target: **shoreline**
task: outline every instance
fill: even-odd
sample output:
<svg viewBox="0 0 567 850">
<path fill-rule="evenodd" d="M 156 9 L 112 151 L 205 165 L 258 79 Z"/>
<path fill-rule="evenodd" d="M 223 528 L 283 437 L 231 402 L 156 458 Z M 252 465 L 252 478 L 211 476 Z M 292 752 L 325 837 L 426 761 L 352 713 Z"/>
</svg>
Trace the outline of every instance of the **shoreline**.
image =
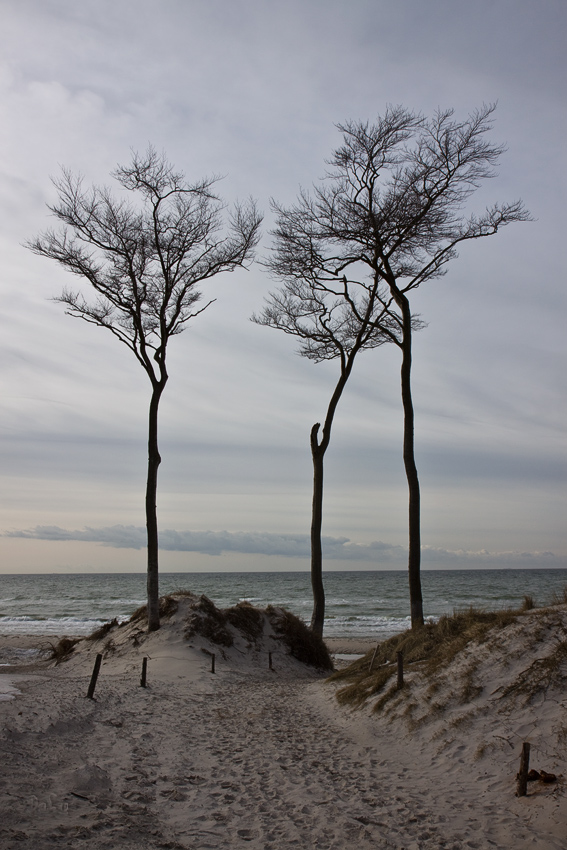
<svg viewBox="0 0 567 850">
<path fill-rule="evenodd" d="M 19 650 L 27 652 L 33 650 L 40 650 L 58 642 L 62 637 L 85 638 L 85 635 L 54 634 L 4 634 L 0 633 L 0 664 L 4 663 L 4 656 L 8 657 L 13 652 Z M 331 655 L 337 655 L 358 656 L 363 655 L 371 649 L 375 648 L 380 641 L 373 637 L 330 637 L 324 639 Z"/>
</svg>

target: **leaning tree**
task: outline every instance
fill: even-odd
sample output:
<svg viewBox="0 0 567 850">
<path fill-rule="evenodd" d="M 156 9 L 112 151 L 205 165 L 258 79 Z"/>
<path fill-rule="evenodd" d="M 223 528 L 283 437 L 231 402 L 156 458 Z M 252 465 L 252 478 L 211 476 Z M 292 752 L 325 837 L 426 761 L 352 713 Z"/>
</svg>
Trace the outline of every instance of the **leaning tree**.
<svg viewBox="0 0 567 850">
<path fill-rule="evenodd" d="M 321 334 L 306 338 L 301 353 L 314 359 L 341 358 L 341 375 L 349 375 L 347 354 L 390 340 L 401 349 L 401 385 L 404 422 L 403 455 L 409 493 L 409 548 L 408 567 L 412 627 L 424 623 L 420 568 L 420 494 L 414 447 L 414 415 L 411 385 L 412 337 L 418 323 L 412 315 L 409 294 L 421 284 L 445 274 L 447 262 L 455 257 L 459 243 L 491 235 L 510 222 L 530 220 L 521 202 L 494 205 L 478 215 L 465 212 L 465 204 L 482 180 L 494 176 L 494 166 L 504 149 L 485 140 L 495 106 L 484 106 L 462 122 L 454 121 L 453 110 L 439 111 L 430 120 L 399 106 L 390 108 L 374 123 L 351 122 L 338 126 L 344 141 L 331 158 L 326 180 L 310 195 L 302 192 L 298 204 L 290 209 L 279 208 L 274 252 L 269 264 L 273 273 L 285 282 L 281 295 L 272 295 L 261 321 L 295 335 L 306 316 L 320 315 Z M 326 449 L 325 432 L 319 446 L 317 424 L 312 431 L 312 452 Z M 376 301 L 364 327 L 365 311 L 372 292 Z M 324 298 L 314 288 L 314 282 L 326 285 Z M 356 287 L 364 294 L 360 305 L 352 293 Z M 356 345 L 356 334 L 362 329 L 363 344 Z M 344 353 L 335 341 L 337 337 L 343 342 Z M 345 348 L 342 335 L 351 342 Z M 329 297 L 335 312 L 329 311 Z"/>
<path fill-rule="evenodd" d="M 147 486 L 146 491 L 148 631 L 159 629 L 158 527 L 156 502 L 158 469 L 161 459 L 158 447 L 158 408 L 168 377 L 166 358 L 169 339 L 182 331 L 188 321 L 211 304 L 200 305 L 199 284 L 219 273 L 246 266 L 258 241 L 261 218 L 252 201 L 233 207 L 227 229 L 223 225 L 224 205 L 213 190 L 217 177 L 190 183 L 150 146 L 145 155 L 134 154 L 130 165 L 118 168 L 112 175 L 126 192 L 138 195 L 134 204 L 124 192 L 118 197 L 105 187 L 83 188 L 83 180 L 64 169 L 61 179 L 54 181 L 59 201 L 49 209 L 64 226 L 59 230 L 49 230 L 27 245 L 34 253 L 56 260 L 67 270 L 89 282 L 98 297 L 89 303 L 80 292 L 67 289 L 56 300 L 66 305 L 66 313 L 107 329 L 132 351 L 152 382 L 149 414 Z"/>
</svg>

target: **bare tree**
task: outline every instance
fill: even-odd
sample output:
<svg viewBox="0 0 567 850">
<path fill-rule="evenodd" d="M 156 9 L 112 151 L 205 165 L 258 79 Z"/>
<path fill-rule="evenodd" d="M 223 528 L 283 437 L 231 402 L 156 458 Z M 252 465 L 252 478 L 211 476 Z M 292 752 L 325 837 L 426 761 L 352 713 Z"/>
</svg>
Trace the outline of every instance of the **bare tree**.
<svg viewBox="0 0 567 850">
<path fill-rule="evenodd" d="M 66 313 L 107 329 L 132 351 L 149 377 L 152 389 L 149 408 L 148 465 L 146 494 L 148 631 L 159 629 L 158 527 L 156 502 L 158 468 L 161 461 L 158 446 L 158 406 L 168 379 L 166 356 L 170 338 L 180 333 L 188 322 L 213 302 L 200 306 L 199 284 L 219 273 L 246 266 L 258 241 L 261 218 L 252 201 L 233 208 L 228 231 L 223 232 L 223 204 L 212 189 L 218 178 L 205 179 L 191 185 L 165 158 L 150 147 L 145 155 L 134 154 L 130 165 L 118 168 L 112 175 L 125 191 L 137 193 L 141 201 L 134 205 L 125 195 L 116 198 L 106 186 L 83 190 L 82 179 L 64 170 L 61 178 L 54 182 L 60 199 L 50 210 L 64 226 L 59 231 L 49 230 L 27 245 L 34 253 L 54 259 L 69 271 L 87 280 L 98 295 L 90 304 L 80 292 L 67 289 L 56 300 L 66 305 Z"/>
<path fill-rule="evenodd" d="M 313 486 L 311 532 L 311 580 L 314 602 L 310 629 L 319 636 L 323 634 L 325 606 L 322 541 L 324 457 L 330 442 L 332 426 L 337 407 L 352 371 L 357 354 L 362 350 L 375 348 L 392 339 L 383 329 L 387 326 L 391 335 L 396 336 L 399 331 L 399 317 L 389 311 L 391 300 L 377 278 L 366 282 L 339 277 L 332 271 L 332 258 L 325 257 L 326 238 L 319 229 L 320 221 L 311 217 L 313 203 L 303 195 L 299 206 L 287 211 L 277 207 L 279 226 L 275 232 L 276 244 L 274 257 L 269 264 L 276 275 L 285 280 L 280 291 L 271 293 L 261 314 L 253 316 L 255 323 L 279 329 L 302 340 L 298 353 L 315 362 L 339 359 L 339 375 L 328 405 L 320 438 L 321 423 L 314 423 L 310 433 L 310 444 L 313 467 Z M 316 251 L 318 258 L 316 268 L 308 259 Z M 306 224 L 306 216 L 311 218 L 309 226 L 297 228 L 300 219 Z"/>
<path fill-rule="evenodd" d="M 315 188 L 312 196 L 302 191 L 295 206 L 287 209 L 273 202 L 273 209 L 277 218 L 272 255 L 266 263 L 273 276 L 282 282 L 281 289 L 271 293 L 262 312 L 252 318 L 256 323 L 278 329 L 301 340 L 298 353 L 317 363 L 337 359 L 339 363 L 339 375 L 328 405 L 320 437 L 321 422 L 311 428 L 310 443 L 313 467 L 313 486 L 311 532 L 311 579 L 314 603 L 310 629 L 322 636 L 324 624 L 325 600 L 323 576 L 322 529 L 324 458 L 330 442 L 334 416 L 359 352 L 393 341 L 400 342 L 403 329 L 402 317 L 379 272 L 371 269 L 357 257 L 345 259 L 336 252 L 341 246 L 340 224 L 336 219 L 336 211 L 343 204 L 344 188 L 341 180 L 331 180 L 327 185 Z M 393 138 L 385 136 L 380 153 L 386 163 Z M 406 131 L 403 122 L 391 131 L 395 140 L 401 141 Z M 418 320 L 413 320 L 413 327 L 420 326 Z"/>
<path fill-rule="evenodd" d="M 414 447 L 414 416 L 411 387 L 412 333 L 418 324 L 412 316 L 408 294 L 421 284 L 444 274 L 460 243 L 495 234 L 503 225 L 531 218 L 521 203 L 496 204 L 479 215 L 464 214 L 465 203 L 481 181 L 494 175 L 494 167 L 504 149 L 485 140 L 494 106 L 484 106 L 463 122 L 453 120 L 453 110 L 439 111 L 429 120 L 402 107 L 391 107 L 374 123 L 350 122 L 339 126 L 344 142 L 332 155 L 326 181 L 314 189 L 313 197 L 303 192 L 296 207 L 288 210 L 279 208 L 274 253 L 269 263 L 272 272 L 284 281 L 283 294 L 272 296 L 261 322 L 297 335 L 304 317 L 321 311 L 319 336 L 308 335 L 300 353 L 317 360 L 345 357 L 335 339 L 345 333 L 355 354 L 362 347 L 375 347 L 387 338 L 402 350 L 401 384 L 404 421 L 403 454 L 409 493 L 409 555 L 408 562 L 411 620 L 414 627 L 424 623 L 420 570 L 420 494 Z M 301 288 L 323 280 L 334 298 L 334 313 L 314 295 L 310 301 L 300 295 Z M 364 344 L 356 348 L 355 334 L 361 329 L 371 291 L 376 299 L 363 334 Z M 360 308 L 352 294 L 353 282 L 367 293 Z M 312 451 L 326 446 L 325 437 L 317 444 L 318 424 L 312 430 Z"/>
</svg>

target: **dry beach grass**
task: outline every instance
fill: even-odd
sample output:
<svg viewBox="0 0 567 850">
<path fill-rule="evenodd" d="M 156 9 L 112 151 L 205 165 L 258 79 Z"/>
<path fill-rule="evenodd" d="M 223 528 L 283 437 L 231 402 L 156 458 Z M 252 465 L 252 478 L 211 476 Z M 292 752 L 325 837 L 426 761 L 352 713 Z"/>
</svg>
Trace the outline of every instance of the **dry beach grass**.
<svg viewBox="0 0 567 850">
<path fill-rule="evenodd" d="M 507 613 L 495 618 L 468 612 L 425 629 L 421 638 L 400 635 L 380 647 L 369 670 L 374 651 L 330 679 L 318 655 L 300 658 L 305 634 L 278 608 L 260 612 L 245 605 L 219 612 L 210 601 L 186 593 L 164 602 L 167 611 L 161 631 L 146 635 L 141 610 L 127 625 L 112 624 L 91 640 L 80 640 L 62 656 L 20 669 L 12 676 L 13 698 L 0 703 L 4 773 L 2 779 L 1 846 L 7 850 L 55 847 L 111 848 L 252 848 L 275 850 L 298 847 L 426 850 L 476 848 L 566 848 L 567 802 L 563 780 L 567 750 L 567 604 Z M 560 776 L 556 783 L 531 782 L 527 798 L 515 798 L 515 776 L 523 740 L 532 743 L 532 765 Z M 400 646 L 406 657 L 405 686 L 399 691 L 380 678 Z M 84 698 L 97 652 L 104 656 L 94 701 Z M 140 687 L 141 658 L 148 657 L 148 688 Z M 345 689 L 354 687 L 356 709 L 345 703 Z M 211 674 L 211 653 L 216 656 L 216 673 Z"/>
</svg>

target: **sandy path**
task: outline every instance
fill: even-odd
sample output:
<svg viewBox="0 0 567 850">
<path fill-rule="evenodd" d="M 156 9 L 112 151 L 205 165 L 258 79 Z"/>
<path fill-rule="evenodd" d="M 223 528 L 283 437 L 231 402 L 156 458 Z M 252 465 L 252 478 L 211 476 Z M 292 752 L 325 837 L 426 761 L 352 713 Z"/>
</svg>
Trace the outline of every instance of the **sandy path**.
<svg viewBox="0 0 567 850">
<path fill-rule="evenodd" d="M 93 703 L 83 698 L 85 680 L 58 674 L 57 701 L 41 676 L 18 683 L 24 694 L 11 702 L 10 730 L 3 741 L 2 846 L 5 850 L 66 846 L 92 848 L 232 848 L 240 845 L 273 850 L 291 847 L 347 848 L 353 841 L 359 847 L 440 848 L 482 845 L 443 840 L 443 817 L 434 817 L 417 795 L 408 795 L 403 767 L 397 776 L 372 746 L 361 746 L 341 723 L 334 723 L 320 698 L 321 681 L 240 681 L 233 676 L 210 679 L 210 687 L 192 696 L 185 683 L 156 682 L 147 691 L 120 680 L 104 680 Z"/>
<path fill-rule="evenodd" d="M 119 848 L 232 848 L 242 846 L 272 850 L 295 847 L 346 848 L 402 848 L 406 850 L 502 846 L 479 834 L 479 810 L 463 832 L 461 816 L 456 830 L 451 827 L 444 805 L 439 811 L 419 781 L 414 787 L 406 751 L 392 762 L 392 746 L 382 759 L 379 742 L 367 740 L 358 723 L 353 724 L 331 704 L 320 680 L 252 681 L 231 674 L 212 678 L 192 694 L 186 683 L 156 682 L 146 691 L 119 677 L 105 678 L 93 702 L 83 698 L 85 679 L 50 670 L 58 677 L 57 700 L 41 677 L 17 683 L 24 693 L 9 704 L 12 710 L 2 744 L 4 769 L 1 844 L 5 850 L 50 847 Z"/>
<path fill-rule="evenodd" d="M 268 671 L 264 652 L 261 664 L 244 655 L 240 664 L 218 660 L 216 675 L 210 674 L 210 657 L 167 634 L 164 628 L 145 646 L 105 662 L 94 701 L 85 699 L 95 649 L 55 668 L 19 668 L 12 685 L 22 693 L 0 704 L 0 847 L 4 850 L 40 850 L 63 847 L 91 850 L 197 850 L 248 847 L 258 850 L 286 850 L 290 848 L 432 850 L 484 849 L 563 850 L 567 847 L 566 805 L 563 784 L 532 789 L 528 798 L 516 799 L 514 778 L 522 730 L 506 731 L 505 718 L 495 726 L 447 726 L 423 727 L 410 738 L 404 723 L 339 708 L 332 687 L 301 665 L 290 665 L 281 654 L 275 656 L 275 672 Z M 500 744 L 494 756 L 475 761 L 476 746 L 495 734 Z M 150 648 L 149 688 L 139 688 L 140 658 Z"/>
</svg>

